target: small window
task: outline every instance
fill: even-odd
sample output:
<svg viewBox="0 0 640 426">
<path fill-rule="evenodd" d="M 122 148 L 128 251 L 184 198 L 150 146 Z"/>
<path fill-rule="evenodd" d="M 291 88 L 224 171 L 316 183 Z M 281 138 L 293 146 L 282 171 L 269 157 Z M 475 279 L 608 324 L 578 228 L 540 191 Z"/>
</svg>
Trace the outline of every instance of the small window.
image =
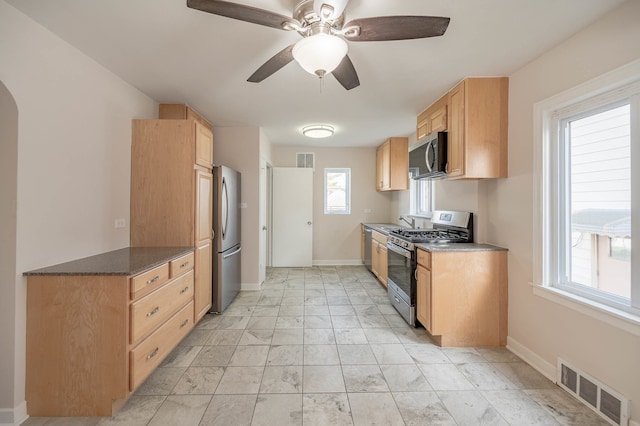
<svg viewBox="0 0 640 426">
<path fill-rule="evenodd" d="M 410 214 L 414 215 L 425 216 L 431 215 L 433 203 L 433 183 L 431 179 L 426 179 L 416 180 L 412 178 L 418 174 L 418 168 L 412 168 L 409 170 L 410 184 Z"/>
<path fill-rule="evenodd" d="M 350 168 L 326 168 L 325 173 L 324 186 L 325 190 L 324 205 L 324 214 L 350 214 Z"/>
</svg>

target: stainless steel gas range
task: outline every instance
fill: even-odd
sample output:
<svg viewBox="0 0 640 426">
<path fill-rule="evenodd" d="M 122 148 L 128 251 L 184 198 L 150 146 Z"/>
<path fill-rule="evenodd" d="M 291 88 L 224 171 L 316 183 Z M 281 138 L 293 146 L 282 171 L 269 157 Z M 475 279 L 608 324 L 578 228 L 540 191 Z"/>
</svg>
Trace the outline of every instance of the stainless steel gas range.
<svg viewBox="0 0 640 426">
<path fill-rule="evenodd" d="M 469 212 L 451 211 L 433 211 L 431 222 L 434 228 L 422 229 L 402 229 L 390 231 L 387 245 L 388 251 L 388 295 L 392 304 L 396 309 L 410 325 L 416 326 L 416 283 L 417 256 L 415 244 L 422 243 L 468 243 L 473 242 L 473 214 Z"/>
</svg>

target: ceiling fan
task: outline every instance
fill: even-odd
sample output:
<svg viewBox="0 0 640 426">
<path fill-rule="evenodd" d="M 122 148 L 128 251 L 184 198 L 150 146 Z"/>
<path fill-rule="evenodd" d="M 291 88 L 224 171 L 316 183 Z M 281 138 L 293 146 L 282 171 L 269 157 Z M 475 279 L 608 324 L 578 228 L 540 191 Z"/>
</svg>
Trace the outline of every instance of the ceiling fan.
<svg viewBox="0 0 640 426">
<path fill-rule="evenodd" d="M 246 80 L 255 83 L 262 81 L 295 59 L 306 71 L 321 78 L 330 72 L 347 91 L 360 85 L 359 79 L 352 62 L 347 54 L 348 47 L 345 39 L 349 41 L 381 41 L 415 39 L 439 36 L 444 34 L 451 18 L 445 17 L 417 16 L 386 16 L 355 19 L 344 24 L 344 11 L 349 0 L 302 0 L 295 8 L 291 18 L 280 14 L 246 5 L 219 0 L 187 0 L 187 6 L 193 9 L 252 23 L 287 31 L 297 31 L 304 39 L 283 49 L 268 60 Z"/>
</svg>

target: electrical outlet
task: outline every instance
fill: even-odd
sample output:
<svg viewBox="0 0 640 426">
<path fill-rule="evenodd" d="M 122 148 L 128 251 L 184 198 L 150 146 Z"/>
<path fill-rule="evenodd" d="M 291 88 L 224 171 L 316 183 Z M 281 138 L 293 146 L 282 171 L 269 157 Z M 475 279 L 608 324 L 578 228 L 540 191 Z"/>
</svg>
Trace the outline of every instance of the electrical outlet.
<svg viewBox="0 0 640 426">
<path fill-rule="evenodd" d="M 117 218 L 119 219 L 115 219 L 115 228 L 117 229 L 126 227 L 126 220 L 123 218 Z"/>
</svg>

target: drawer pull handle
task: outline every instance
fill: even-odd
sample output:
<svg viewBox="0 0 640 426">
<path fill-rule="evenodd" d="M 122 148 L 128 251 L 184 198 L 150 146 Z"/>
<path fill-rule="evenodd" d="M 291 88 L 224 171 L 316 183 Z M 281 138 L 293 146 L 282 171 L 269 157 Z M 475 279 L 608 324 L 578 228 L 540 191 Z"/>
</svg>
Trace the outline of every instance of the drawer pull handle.
<svg viewBox="0 0 640 426">
<path fill-rule="evenodd" d="M 146 360 L 150 360 L 155 357 L 158 353 L 159 351 L 159 347 L 156 347 L 153 352 L 150 353 L 146 358 Z"/>
<path fill-rule="evenodd" d="M 152 284 L 158 281 L 160 278 L 159 276 L 155 276 L 154 278 L 147 281 L 146 284 Z"/>
<path fill-rule="evenodd" d="M 186 319 L 181 323 L 179 328 L 183 328 L 184 327 L 188 324 L 189 320 L 187 319 Z"/>
<path fill-rule="evenodd" d="M 146 314 L 147 317 L 150 317 L 154 315 L 158 312 L 159 312 L 160 309 L 157 305 L 154 309 Z"/>
<path fill-rule="evenodd" d="M 188 286 L 184 288 L 180 291 L 180 293 L 181 295 L 188 291 L 189 287 Z"/>
<path fill-rule="evenodd" d="M 189 261 L 187 261 L 183 263 L 178 267 L 183 268 L 184 268 L 189 265 Z"/>
</svg>

